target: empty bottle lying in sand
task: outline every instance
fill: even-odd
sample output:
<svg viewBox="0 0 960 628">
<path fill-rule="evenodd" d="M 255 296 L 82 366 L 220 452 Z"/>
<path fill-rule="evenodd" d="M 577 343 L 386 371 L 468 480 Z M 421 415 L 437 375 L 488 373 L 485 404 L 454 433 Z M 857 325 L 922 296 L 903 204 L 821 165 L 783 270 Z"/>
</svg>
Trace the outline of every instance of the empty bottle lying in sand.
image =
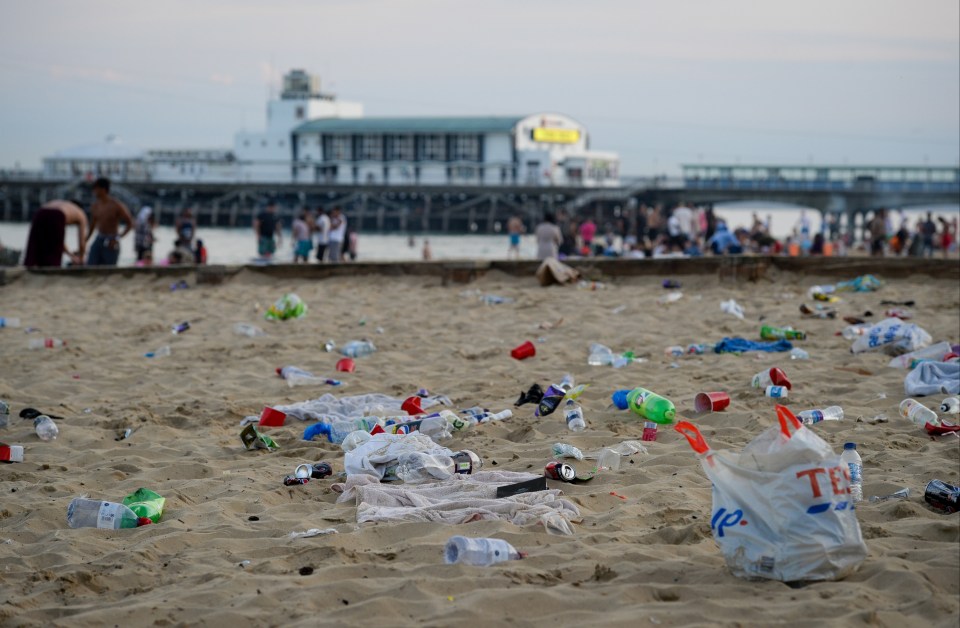
<svg viewBox="0 0 960 628">
<path fill-rule="evenodd" d="M 28 345 L 29 349 L 56 348 L 66 346 L 67 343 L 63 340 L 56 338 L 35 338 L 29 340 Z"/>
<path fill-rule="evenodd" d="M 904 399 L 899 406 L 899 414 L 913 423 L 919 428 L 923 429 L 927 424 L 936 427 L 941 426 L 941 421 L 935 412 L 913 399 Z"/>
<path fill-rule="evenodd" d="M 504 561 L 521 559 L 525 556 L 505 540 L 490 538 L 471 538 L 460 536 L 454 536 L 447 541 L 444 551 L 445 560 L 446 564 L 464 564 L 474 566 L 487 566 Z"/>
<path fill-rule="evenodd" d="M 68 525 L 72 528 L 79 528 L 88 527 L 104 529 L 112 529 L 133 528 L 153 522 L 147 517 L 140 518 L 127 506 L 117 503 L 95 500 L 81 497 L 73 499 L 68 507 L 67 516 Z"/>
<path fill-rule="evenodd" d="M 236 323 L 233 327 L 233 332 L 236 334 L 251 337 L 260 337 L 266 335 L 263 329 L 255 325 L 244 323 Z"/>
<path fill-rule="evenodd" d="M 469 474 L 482 468 L 483 463 L 479 456 L 472 451 L 464 450 L 451 455 L 439 454 L 429 454 L 422 452 L 412 452 L 401 454 L 397 460 L 396 476 L 406 483 L 417 483 L 443 481 L 450 478 L 456 474 Z"/>
<path fill-rule="evenodd" d="M 0 317 L 0 328 L 16 328 L 20 327 L 20 319 L 15 317 Z"/>
<path fill-rule="evenodd" d="M 838 421 L 843 419 L 844 413 L 842 407 L 838 406 L 832 406 L 821 409 L 813 409 L 800 412 L 796 415 L 805 425 L 810 425 L 824 421 Z"/>
<path fill-rule="evenodd" d="M 375 352 L 376 348 L 374 344 L 367 340 L 356 340 L 346 343 L 340 350 L 341 354 L 347 357 L 354 358 L 366 356 Z"/>
<path fill-rule="evenodd" d="M 289 387 L 304 385 L 308 385 L 325 384 L 333 386 L 341 386 L 342 382 L 338 380 L 314 376 L 314 374 L 298 367 L 289 365 L 282 367 L 276 367 L 276 374 L 286 381 Z"/>
</svg>

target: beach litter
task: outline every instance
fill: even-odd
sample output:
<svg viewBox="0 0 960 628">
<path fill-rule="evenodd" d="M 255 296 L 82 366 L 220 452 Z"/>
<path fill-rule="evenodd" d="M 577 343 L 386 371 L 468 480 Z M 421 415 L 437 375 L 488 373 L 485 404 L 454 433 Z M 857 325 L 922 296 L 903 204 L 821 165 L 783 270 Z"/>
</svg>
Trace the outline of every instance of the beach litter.
<svg viewBox="0 0 960 628">
<path fill-rule="evenodd" d="M 264 316 L 266 320 L 274 321 L 296 319 L 305 316 L 308 310 L 307 304 L 295 293 L 287 293 L 280 297 L 274 304 L 269 307 Z"/>
<path fill-rule="evenodd" d="M 702 469 L 713 485 L 712 532 L 730 570 L 737 577 L 748 579 L 769 579 L 787 582 L 841 579 L 856 570 L 866 557 L 867 551 L 848 492 L 850 481 L 848 475 L 832 469 L 842 469 L 841 457 L 825 442 L 784 407 L 777 405 L 776 410 L 779 423 L 762 432 L 739 453 L 727 450 L 713 450 L 693 424 L 682 420 L 675 428 L 698 454 Z"/>
</svg>

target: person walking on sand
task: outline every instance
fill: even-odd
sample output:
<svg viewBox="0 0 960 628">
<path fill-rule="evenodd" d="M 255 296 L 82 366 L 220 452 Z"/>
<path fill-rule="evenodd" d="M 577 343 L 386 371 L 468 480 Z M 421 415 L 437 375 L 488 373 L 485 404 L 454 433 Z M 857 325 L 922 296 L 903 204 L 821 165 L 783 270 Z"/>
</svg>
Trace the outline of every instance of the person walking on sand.
<svg viewBox="0 0 960 628">
<path fill-rule="evenodd" d="M 25 267 L 61 267 L 63 254 L 67 254 L 74 264 L 82 265 L 85 252 L 87 225 L 87 218 L 79 203 L 62 200 L 51 200 L 46 203 L 33 215 L 24 260 Z M 76 225 L 78 230 L 78 250 L 74 253 L 70 252 L 65 241 L 66 225 Z"/>
<path fill-rule="evenodd" d="M 534 234 L 538 245 L 537 256 L 537 260 L 544 260 L 548 258 L 557 258 L 559 247 L 563 240 L 562 234 L 552 213 L 548 212 L 544 214 L 543 221 L 536 228 Z"/>
<path fill-rule="evenodd" d="M 276 214 L 277 209 L 275 201 L 269 201 L 264 211 L 258 213 L 254 221 L 254 229 L 257 239 L 258 254 L 261 258 L 270 259 L 276 251 L 277 247 L 282 244 L 282 235 L 280 226 Z"/>
<path fill-rule="evenodd" d="M 91 266 L 116 266 L 120 255 L 120 240 L 134 228 L 134 219 L 125 204 L 110 195 L 110 181 L 106 178 L 98 178 L 93 185 L 94 200 L 91 206 L 89 230 L 86 238 L 88 242 L 93 237 L 95 230 L 99 233 L 89 249 L 87 264 Z M 125 226 L 124 230 L 118 234 L 121 221 Z"/>
<path fill-rule="evenodd" d="M 139 210 L 136 220 L 135 233 L 135 248 L 137 260 L 141 265 L 148 265 L 152 262 L 153 256 L 154 235 L 153 231 L 155 220 L 152 208 L 146 205 Z"/>
<path fill-rule="evenodd" d="M 507 229 L 509 236 L 509 245 L 507 258 L 520 259 L 520 248 L 521 236 L 527 231 L 521 219 L 518 215 L 514 214 L 508 221 L 507 225 Z"/>
</svg>

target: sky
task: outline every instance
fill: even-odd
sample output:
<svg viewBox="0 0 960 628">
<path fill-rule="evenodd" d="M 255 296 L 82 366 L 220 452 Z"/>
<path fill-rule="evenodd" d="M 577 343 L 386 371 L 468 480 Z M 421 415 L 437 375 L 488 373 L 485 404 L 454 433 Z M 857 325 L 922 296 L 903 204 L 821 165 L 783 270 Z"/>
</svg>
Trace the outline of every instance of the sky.
<svg viewBox="0 0 960 628">
<path fill-rule="evenodd" d="M 955 0 L 807 0 L 803 2 L 686 0 L 651 2 L 640 0 L 486 0 L 479 2 L 444 0 L 169 0 L 147 3 L 99 0 L 0 0 L 0 167 L 40 168 L 42 157 L 70 147 L 97 142 L 111 133 L 142 149 L 230 148 L 237 130 L 263 130 L 267 99 L 288 69 L 299 68 L 321 75 L 322 89 L 364 104 L 366 116 L 567 114 L 587 126 L 592 149 L 619 152 L 624 175 L 676 174 L 680 164 L 715 163 L 770 164 L 960 165 L 960 4 Z"/>
</svg>

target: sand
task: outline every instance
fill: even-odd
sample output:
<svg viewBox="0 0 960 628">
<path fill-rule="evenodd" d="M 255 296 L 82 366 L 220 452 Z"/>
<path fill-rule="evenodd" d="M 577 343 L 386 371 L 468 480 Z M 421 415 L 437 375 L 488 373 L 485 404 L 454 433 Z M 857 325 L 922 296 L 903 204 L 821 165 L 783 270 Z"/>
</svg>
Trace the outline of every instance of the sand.
<svg viewBox="0 0 960 628">
<path fill-rule="evenodd" d="M 843 322 L 801 319 L 798 309 L 809 286 L 837 278 L 772 271 L 758 283 L 719 283 L 716 275 L 682 277 L 684 298 L 671 306 L 658 305 L 662 276 L 609 279 L 601 290 L 538 286 L 535 280 L 493 272 L 471 284 L 442 286 L 439 277 L 342 277 L 316 281 L 284 279 L 243 271 L 220 286 L 193 286 L 171 293 L 169 276 L 25 276 L 0 289 L 0 312 L 69 342 L 64 349 L 28 351 L 24 329 L 0 329 L 0 393 L 15 413 L 0 440 L 26 446 L 25 462 L 0 466 L 0 624 L 5 625 L 608 625 L 957 625 L 960 600 L 960 515 L 943 516 L 925 507 L 922 489 L 932 477 L 958 484 L 960 438 L 931 439 L 897 416 L 905 371 L 887 368 L 883 354 L 850 355 L 848 342 L 834 335 Z M 763 367 L 782 365 L 795 385 L 785 404 L 795 410 L 839 404 L 846 419 L 813 428 L 837 450 L 852 439 L 863 457 L 866 496 L 911 488 L 909 501 L 861 504 L 857 513 L 870 554 L 858 572 L 842 581 L 801 586 L 740 580 L 729 573 L 710 532 L 711 487 L 685 440 L 668 428 L 620 470 L 581 485 L 559 485 L 583 513 L 573 536 L 548 535 L 541 526 L 521 528 L 494 520 L 449 527 L 437 523 L 357 524 L 354 504 L 338 504 L 329 479 L 287 488 L 280 481 L 299 462 L 326 460 L 342 471 L 343 453 L 333 444 L 301 441 L 302 422 L 268 430 L 282 448 L 274 453 L 244 451 L 238 421 L 266 405 L 302 401 L 333 389 L 288 388 L 273 369 L 291 363 L 332 377 L 337 356 L 323 352 L 323 342 L 370 336 L 380 349 L 347 375 L 343 394 L 378 392 L 403 397 L 421 387 L 451 396 L 459 407 L 508 408 L 529 384 L 557 381 L 567 372 L 591 386 L 582 401 L 589 429 L 571 436 L 558 413 L 538 420 L 526 405 L 507 421 L 479 426 L 447 445 L 479 452 L 488 468 L 539 473 L 557 440 L 589 449 L 642 437 L 642 420 L 610 408 L 609 392 L 641 384 L 671 398 L 717 448 L 740 448 L 776 420 L 772 401 L 748 386 L 752 375 Z M 842 314 L 881 313 L 880 299 L 916 299 L 916 321 L 938 340 L 959 341 L 960 289 L 955 281 L 916 276 L 890 281 L 879 293 L 844 295 Z M 66 506 L 78 494 L 117 501 L 142 486 L 168 498 L 162 523 L 133 530 L 68 529 Z M 808 330 L 809 361 L 790 361 L 785 354 L 666 358 L 664 347 L 739 335 L 756 339 L 759 318 Z M 503 537 L 530 557 L 487 568 L 443 564 L 442 546 L 454 534 Z M 646 355 L 650 361 L 617 370 L 586 365 L 587 344 L 594 341 Z M 271 324 L 260 320 L 264 308 L 286 291 L 297 292 L 311 307 L 302 320 Z M 65 416 L 58 440 L 44 444 L 16 414 L 27 405 Z M 693 396 L 702 390 L 727 390 L 733 402 L 723 413 L 693 416 Z M 468 288 L 515 298 L 516 303 L 488 306 L 460 293 Z M 251 339 L 232 334 L 232 324 L 259 321 L 269 336 Z M 509 349 L 527 339 L 537 342 L 537 357 L 520 362 L 509 358 Z M 733 297 L 747 309 L 746 322 L 721 313 L 719 302 Z M 340 533 L 305 539 L 288 539 L 291 531 L 334 527 Z M 168 343 L 173 355 L 150 360 L 142 354 Z M 185 319 L 193 328 L 174 338 L 169 327 Z M 562 318 L 559 329 L 539 331 L 537 324 Z M 114 439 L 126 427 L 138 428 L 127 441 Z M 885 414 L 889 423 L 858 422 Z"/>
</svg>

